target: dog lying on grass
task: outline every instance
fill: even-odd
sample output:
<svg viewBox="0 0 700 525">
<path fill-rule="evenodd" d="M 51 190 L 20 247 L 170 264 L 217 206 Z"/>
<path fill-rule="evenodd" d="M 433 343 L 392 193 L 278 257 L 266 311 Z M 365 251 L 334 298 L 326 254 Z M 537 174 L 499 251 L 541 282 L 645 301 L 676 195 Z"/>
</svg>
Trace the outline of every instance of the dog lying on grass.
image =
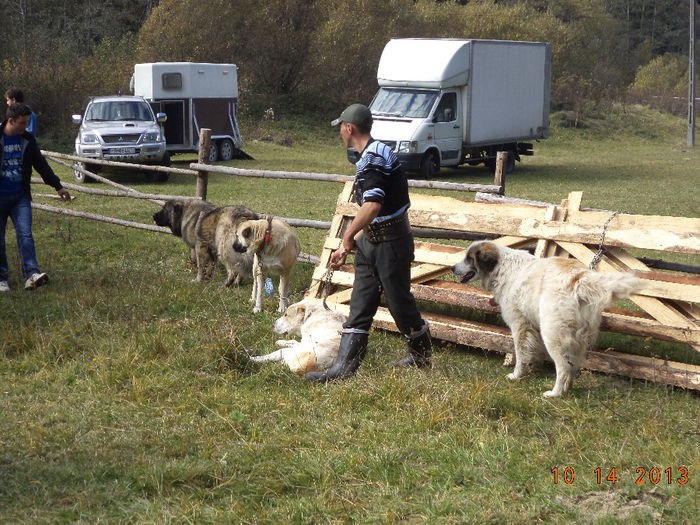
<svg viewBox="0 0 700 525">
<path fill-rule="evenodd" d="M 233 248 L 238 225 L 247 220 L 259 218 L 256 213 L 244 206 L 233 206 L 217 207 L 208 202 L 197 200 L 174 199 L 166 202 L 160 211 L 152 215 L 156 225 L 169 227 L 174 235 L 181 237 L 194 253 L 197 270 L 197 275 L 193 282 L 198 283 L 209 280 L 212 276 L 217 258 L 223 263 L 227 271 L 227 277 L 225 285 L 240 284 L 244 275 L 252 275 L 253 255 L 237 253 Z"/>
<path fill-rule="evenodd" d="M 324 371 L 331 367 L 337 356 L 341 336 L 342 326 L 346 319 L 342 314 L 328 310 L 319 302 L 303 300 L 289 306 L 281 317 L 274 322 L 274 332 L 281 335 L 292 335 L 301 337 L 301 341 L 289 339 L 275 341 L 280 349 L 267 355 L 251 357 L 252 361 L 260 363 L 269 362 L 284 362 L 292 372 L 300 375 L 314 371 Z"/>
<path fill-rule="evenodd" d="M 279 301 L 278 312 L 283 313 L 289 304 L 288 293 L 289 280 L 292 268 L 300 252 L 300 245 L 298 237 L 286 223 L 268 216 L 268 219 L 251 220 L 245 221 L 239 224 L 233 248 L 237 251 L 242 253 L 247 252 L 253 255 L 253 287 L 250 301 L 254 303 L 253 313 L 262 312 L 263 306 L 265 272 L 271 272 L 280 276 L 278 291 L 279 295 Z"/>
<path fill-rule="evenodd" d="M 515 370 L 506 377 L 515 380 L 526 374 L 531 366 L 543 360 L 545 351 L 555 363 L 556 381 L 553 389 L 544 393 L 544 397 L 558 397 L 568 391 L 598 333 L 603 310 L 616 298 L 626 298 L 639 289 L 640 279 L 625 273 L 598 273 L 587 269 L 574 259 L 556 258 L 537 258 L 524 251 L 511 249 L 489 241 L 475 242 L 470 246 L 463 261 L 452 267 L 452 272 L 464 278 L 460 281 L 465 283 L 478 275 L 485 289 L 491 291 L 500 307 L 502 316 L 512 332 L 515 350 Z"/>
</svg>

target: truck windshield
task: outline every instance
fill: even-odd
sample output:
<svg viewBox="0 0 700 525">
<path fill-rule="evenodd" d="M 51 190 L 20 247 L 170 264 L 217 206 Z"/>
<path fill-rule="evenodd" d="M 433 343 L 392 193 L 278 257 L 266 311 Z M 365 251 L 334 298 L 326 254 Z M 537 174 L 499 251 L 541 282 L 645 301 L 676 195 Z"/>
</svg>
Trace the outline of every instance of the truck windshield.
<svg viewBox="0 0 700 525">
<path fill-rule="evenodd" d="M 153 121 L 153 116 L 148 104 L 143 103 L 136 101 L 108 101 L 104 102 L 96 102 L 90 105 L 84 120 L 93 121 Z"/>
<path fill-rule="evenodd" d="M 384 88 L 380 88 L 369 107 L 373 115 L 418 118 L 426 118 L 432 108 L 439 91 Z"/>
</svg>

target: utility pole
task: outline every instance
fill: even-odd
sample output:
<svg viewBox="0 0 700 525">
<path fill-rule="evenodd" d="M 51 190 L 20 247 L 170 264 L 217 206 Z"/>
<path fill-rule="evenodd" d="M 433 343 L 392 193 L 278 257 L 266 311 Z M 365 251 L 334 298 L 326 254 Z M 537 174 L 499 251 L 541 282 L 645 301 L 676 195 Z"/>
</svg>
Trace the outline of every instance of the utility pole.
<svg viewBox="0 0 700 525">
<path fill-rule="evenodd" d="M 691 147 L 695 146 L 695 56 L 695 48 L 696 44 L 695 33 L 695 8 L 696 0 L 690 0 L 690 14 L 689 37 L 689 80 L 688 103 L 688 120 L 687 145 Z"/>
</svg>

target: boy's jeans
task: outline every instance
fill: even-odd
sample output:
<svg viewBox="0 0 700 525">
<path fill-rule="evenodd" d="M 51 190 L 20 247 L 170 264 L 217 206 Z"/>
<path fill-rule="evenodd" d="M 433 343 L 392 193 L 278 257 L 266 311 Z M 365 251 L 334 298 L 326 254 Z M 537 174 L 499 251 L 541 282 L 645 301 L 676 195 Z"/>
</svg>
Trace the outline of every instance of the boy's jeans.
<svg viewBox="0 0 700 525">
<path fill-rule="evenodd" d="M 5 236 L 8 216 L 12 220 L 16 233 L 18 249 L 22 263 L 22 271 L 25 279 L 39 272 L 32 232 L 32 215 L 30 198 L 28 194 L 23 191 L 18 193 L 6 194 L 0 193 L 0 280 L 8 280 L 8 264 L 6 250 Z"/>
</svg>

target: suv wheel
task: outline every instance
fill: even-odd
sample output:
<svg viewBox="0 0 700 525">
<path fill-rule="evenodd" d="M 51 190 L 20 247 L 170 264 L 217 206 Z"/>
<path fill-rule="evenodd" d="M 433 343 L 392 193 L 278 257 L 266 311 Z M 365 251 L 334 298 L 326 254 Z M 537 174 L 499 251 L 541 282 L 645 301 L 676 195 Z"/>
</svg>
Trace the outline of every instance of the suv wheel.
<svg viewBox="0 0 700 525">
<path fill-rule="evenodd" d="M 90 183 L 96 181 L 93 178 L 76 169 L 73 169 L 73 176 L 75 181 L 79 183 Z M 74 167 L 75 167 L 87 170 L 87 166 L 82 162 L 73 162 Z"/>
</svg>

